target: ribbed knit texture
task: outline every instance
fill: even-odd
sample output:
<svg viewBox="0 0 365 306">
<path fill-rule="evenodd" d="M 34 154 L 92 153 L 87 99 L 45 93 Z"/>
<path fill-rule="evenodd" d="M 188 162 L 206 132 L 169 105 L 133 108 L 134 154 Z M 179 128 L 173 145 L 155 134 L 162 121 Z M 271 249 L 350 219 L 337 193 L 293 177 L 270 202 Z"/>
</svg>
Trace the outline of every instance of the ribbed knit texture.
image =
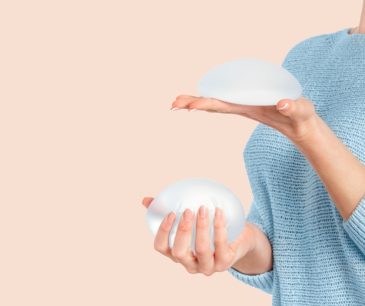
<svg viewBox="0 0 365 306">
<path fill-rule="evenodd" d="M 238 280 L 272 294 L 273 306 L 322 305 L 338 305 L 365 306 L 365 197 L 363 197 L 347 222 L 342 218 L 319 176 L 306 158 L 288 138 L 276 130 L 264 124 L 259 123 L 254 130 L 245 147 L 243 156 L 253 194 L 253 199 L 246 221 L 256 224 L 269 238 L 273 251 L 273 270 L 257 275 L 249 275 L 241 273 L 232 268 L 228 270 Z M 303 96 L 312 101 L 318 114 L 341 140 L 361 162 L 365 165 L 365 34 L 349 34 L 349 27 L 336 32 L 314 36 L 298 43 L 289 51 L 282 65 L 298 79 L 303 88 Z"/>
</svg>

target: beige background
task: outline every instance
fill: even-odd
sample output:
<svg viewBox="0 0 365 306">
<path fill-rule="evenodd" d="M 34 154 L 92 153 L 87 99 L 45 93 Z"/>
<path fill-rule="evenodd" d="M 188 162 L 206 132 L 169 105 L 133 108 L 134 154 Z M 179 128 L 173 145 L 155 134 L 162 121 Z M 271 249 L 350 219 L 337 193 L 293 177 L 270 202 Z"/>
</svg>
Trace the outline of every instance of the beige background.
<svg viewBox="0 0 365 306">
<path fill-rule="evenodd" d="M 362 1 L 294 1 L 290 0 L 268 1 L 89 1 L 13 1 L 0 1 L 0 210 L 0 305 L 187 305 L 271 305 L 271 296 L 237 281 L 227 271 L 209 276 L 188 274 L 183 267 L 153 250 L 153 238 L 148 230 L 141 200 L 144 196 L 155 196 L 165 185 L 178 179 L 199 176 L 219 181 L 237 193 L 247 213 L 252 196 L 242 157 L 243 148 L 257 122 L 236 116 L 203 112 L 169 111 L 172 102 L 179 93 L 197 95 L 196 82 L 211 66 L 230 60 L 249 57 L 271 61 L 280 64 L 291 47 L 302 39 L 358 25 Z"/>
</svg>

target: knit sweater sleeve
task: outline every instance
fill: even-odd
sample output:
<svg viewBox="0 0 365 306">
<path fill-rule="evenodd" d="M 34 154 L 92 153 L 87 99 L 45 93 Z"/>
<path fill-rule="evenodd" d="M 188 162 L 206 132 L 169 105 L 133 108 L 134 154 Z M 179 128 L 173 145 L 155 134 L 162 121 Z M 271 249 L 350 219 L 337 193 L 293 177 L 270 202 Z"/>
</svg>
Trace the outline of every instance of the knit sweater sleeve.
<svg viewBox="0 0 365 306">
<path fill-rule="evenodd" d="M 343 226 L 345 230 L 349 236 L 365 256 L 365 195 L 364 195 L 349 218 L 343 221 Z"/>
<path fill-rule="evenodd" d="M 232 267 L 230 267 L 227 271 L 234 277 L 238 280 L 243 282 L 253 287 L 260 289 L 268 294 L 272 294 L 273 278 L 273 270 L 259 274 L 246 274 L 241 272 L 237 270 Z M 251 207 L 246 219 L 246 222 L 254 224 L 269 238 L 268 229 L 269 227 L 268 220 L 264 218 L 260 215 L 259 208 L 258 204 L 253 200 Z"/>
</svg>

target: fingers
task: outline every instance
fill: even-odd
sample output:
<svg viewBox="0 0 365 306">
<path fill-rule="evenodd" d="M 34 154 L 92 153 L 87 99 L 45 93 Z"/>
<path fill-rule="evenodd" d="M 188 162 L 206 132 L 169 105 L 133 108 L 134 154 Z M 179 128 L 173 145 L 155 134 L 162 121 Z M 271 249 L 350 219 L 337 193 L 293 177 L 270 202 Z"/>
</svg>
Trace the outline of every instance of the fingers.
<svg viewBox="0 0 365 306">
<path fill-rule="evenodd" d="M 196 229 L 196 234 L 195 249 L 197 260 L 199 262 L 199 266 L 198 270 L 206 275 L 211 275 L 213 271 L 214 265 L 214 260 L 210 245 L 210 233 L 209 214 L 207 209 L 204 205 L 199 208 Z"/>
<path fill-rule="evenodd" d="M 247 107 L 242 105 L 232 103 L 215 99 L 199 98 L 201 99 L 197 99 L 189 104 L 188 107 L 190 109 L 196 109 L 208 111 L 212 111 L 221 113 L 236 114 L 241 114 L 247 111 Z"/>
<path fill-rule="evenodd" d="M 200 110 L 204 110 L 210 112 L 230 113 L 235 114 L 239 114 L 243 113 L 248 110 L 249 110 L 249 106 L 246 106 L 228 102 L 212 98 L 198 97 L 186 95 L 179 95 L 176 99 L 172 104 L 172 108 L 184 109 L 185 108 L 189 110 L 195 109 Z"/>
<path fill-rule="evenodd" d="M 202 273 L 207 276 L 211 275 L 215 272 L 221 272 L 226 270 L 231 264 L 235 257 L 237 249 L 242 243 L 242 238 L 241 236 L 230 245 L 228 244 L 227 235 L 226 222 L 223 210 L 217 207 L 215 211 L 214 224 L 214 236 L 215 252 L 213 253 L 210 247 L 210 222 L 207 207 L 201 206 L 198 212 L 198 216 L 196 224 L 195 257 L 191 249 L 192 228 L 194 224 L 194 213 L 189 209 L 185 210 L 179 222 L 176 235 L 174 240 L 174 244 L 172 248 L 169 247 L 169 238 L 176 216 L 174 212 L 170 212 L 163 220 L 159 228 L 154 241 L 154 249 L 168 257 L 177 263 L 181 263 L 189 273 Z"/>
<path fill-rule="evenodd" d="M 219 272 L 227 270 L 227 265 L 231 262 L 234 255 L 231 248 L 229 247 L 227 233 L 225 216 L 223 210 L 217 207 L 215 211 L 214 226 L 214 231 L 215 259 L 215 270 Z"/>
<path fill-rule="evenodd" d="M 179 95 L 173 103 L 172 108 L 193 110 L 192 109 L 223 113 L 236 114 L 258 121 L 282 132 L 286 135 L 290 135 L 293 123 L 295 126 L 305 121 L 312 121 L 312 119 L 316 113 L 313 103 L 304 97 L 295 100 L 289 99 L 281 99 L 276 105 L 262 106 L 243 105 L 224 101 L 212 98 L 198 97 L 187 95 Z M 286 129 L 288 130 L 286 134 Z"/>
<path fill-rule="evenodd" d="M 194 213 L 190 209 L 186 209 L 183 214 L 178 226 L 177 232 L 174 240 L 174 244 L 171 250 L 172 256 L 185 267 L 188 272 L 192 273 L 196 273 L 198 268 L 197 264 L 196 259 L 191 250 L 191 237 L 192 227 L 194 219 Z"/>
<path fill-rule="evenodd" d="M 188 105 L 192 102 L 198 99 L 200 99 L 203 97 L 197 97 L 189 95 L 178 95 L 175 100 L 172 104 L 172 108 L 176 108 L 180 109 L 183 108 L 187 108 Z"/>
<path fill-rule="evenodd" d="M 144 197 L 142 201 L 142 205 L 144 205 L 147 209 L 151 203 L 152 202 L 154 198 L 152 197 Z"/>
<path fill-rule="evenodd" d="M 154 249 L 157 251 L 170 258 L 174 261 L 176 262 L 176 259 L 172 256 L 171 251 L 169 247 L 169 234 L 176 217 L 175 213 L 174 212 L 170 212 L 163 220 L 161 223 L 157 233 L 154 240 Z"/>
</svg>

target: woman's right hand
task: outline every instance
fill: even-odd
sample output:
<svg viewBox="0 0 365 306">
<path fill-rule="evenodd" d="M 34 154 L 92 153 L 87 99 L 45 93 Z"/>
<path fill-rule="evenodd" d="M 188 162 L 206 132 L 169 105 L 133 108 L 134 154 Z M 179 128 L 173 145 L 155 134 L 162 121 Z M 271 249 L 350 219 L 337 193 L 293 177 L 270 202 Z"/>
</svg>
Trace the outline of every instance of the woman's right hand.
<svg viewBox="0 0 365 306">
<path fill-rule="evenodd" d="M 295 100 L 289 99 L 281 99 L 274 105 L 243 105 L 220 100 L 213 98 L 198 97 L 189 95 L 178 95 L 172 105 L 172 110 L 185 109 L 192 110 L 192 109 L 218 113 L 235 114 L 255 120 L 277 130 L 287 137 L 295 143 L 300 143 L 309 137 L 318 130 L 318 126 L 321 121 L 319 116 L 316 112 L 315 107 L 313 102 L 305 97 L 301 97 Z"/>
<path fill-rule="evenodd" d="M 183 216 L 180 220 L 175 238 L 173 247 L 169 248 L 169 234 L 176 217 L 173 212 L 167 215 L 161 223 L 154 240 L 154 249 L 173 260 L 174 262 L 182 264 L 189 273 L 201 273 L 208 276 L 216 272 L 221 272 L 225 271 L 254 248 L 254 234 L 252 228 L 246 223 L 243 230 L 237 239 L 230 244 L 227 242 L 227 230 L 225 226 L 225 219 L 223 211 L 218 208 L 215 211 L 214 226 L 214 245 L 215 247 L 214 254 L 210 248 L 209 223 L 209 214 L 205 213 L 201 206 L 198 213 L 196 225 L 196 234 L 195 249 L 196 255 L 194 255 L 190 247 L 191 241 L 192 226 L 195 217 L 192 211 L 188 209 L 184 211 Z M 153 197 L 144 197 L 141 203 L 147 208 L 152 203 Z"/>
</svg>

